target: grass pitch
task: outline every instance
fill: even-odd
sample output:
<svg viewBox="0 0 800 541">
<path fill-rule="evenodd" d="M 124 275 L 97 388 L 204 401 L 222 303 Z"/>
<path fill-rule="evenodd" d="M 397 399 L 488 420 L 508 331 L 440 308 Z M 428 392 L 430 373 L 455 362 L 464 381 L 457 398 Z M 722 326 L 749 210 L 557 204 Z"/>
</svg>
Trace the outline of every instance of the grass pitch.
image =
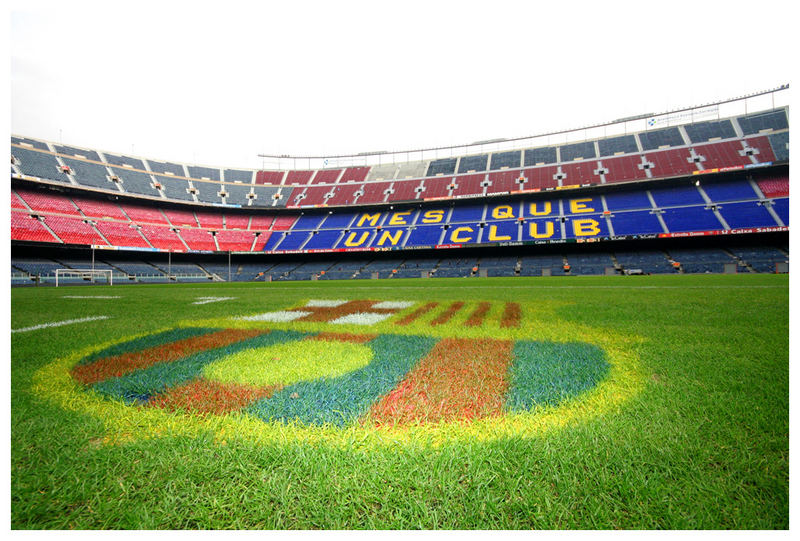
<svg viewBox="0 0 800 541">
<path fill-rule="evenodd" d="M 100 315 L 108 319 L 11 333 L 11 528 L 129 528 L 455 528 L 550 529 L 555 528 L 784 529 L 789 527 L 789 276 L 700 276 L 409 280 L 12 289 L 11 330 Z M 344 324 L 340 331 L 415 334 L 451 341 L 463 337 L 517 340 L 585 341 L 608 350 L 611 367 L 605 381 L 561 404 L 487 421 L 453 422 L 386 429 L 359 425 L 352 428 L 307 427 L 264 422 L 245 415 L 210 418 L 116 403 L 79 388 L 68 376 L 69 369 L 102 346 L 186 325 L 311 330 L 311 323 L 232 322 L 232 317 L 294 309 L 310 299 L 414 301 L 415 305 L 368 329 Z M 509 302 L 520 305 L 520 326 L 507 328 Z M 455 302 L 465 306 L 440 325 L 434 323 Z M 194 305 L 207 297 L 234 298 Z M 460 376 L 465 381 L 481 376 L 479 371 Z M 436 302 L 443 310 L 420 308 Z M 120 296 L 116 299 L 65 297 Z"/>
</svg>

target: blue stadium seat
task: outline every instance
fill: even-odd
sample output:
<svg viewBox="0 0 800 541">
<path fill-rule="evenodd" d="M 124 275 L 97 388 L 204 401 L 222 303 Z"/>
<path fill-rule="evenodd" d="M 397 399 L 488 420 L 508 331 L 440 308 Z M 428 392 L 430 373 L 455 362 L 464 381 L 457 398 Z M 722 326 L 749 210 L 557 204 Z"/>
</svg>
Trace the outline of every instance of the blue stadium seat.
<svg viewBox="0 0 800 541">
<path fill-rule="evenodd" d="M 612 156 L 619 153 L 623 153 L 625 154 L 638 152 L 638 148 L 634 135 L 625 135 L 621 136 L 603 139 L 598 140 L 598 145 L 600 156 Z"/>
<path fill-rule="evenodd" d="M 582 142 L 566 145 L 562 145 L 560 148 L 560 157 L 562 162 L 568 162 L 577 159 L 588 159 L 597 157 L 594 145 L 594 142 Z"/>
<path fill-rule="evenodd" d="M 513 168 L 519 168 L 521 165 L 521 151 L 510 151 L 508 152 L 493 153 L 491 156 L 491 164 L 490 169 L 497 170 L 504 167 Z"/>
<path fill-rule="evenodd" d="M 99 156 L 97 152 L 93 150 L 81 149 L 71 147 L 63 145 L 53 145 L 57 153 L 61 154 L 65 154 L 69 156 L 80 157 L 90 160 L 97 161 L 101 161 Z"/>
<path fill-rule="evenodd" d="M 627 212 L 614 212 L 611 218 L 612 227 L 614 231 L 615 235 L 621 236 L 625 235 L 654 234 L 663 233 L 664 231 L 657 217 L 649 211 L 629 211 Z"/>
<path fill-rule="evenodd" d="M 789 131 L 769 135 L 769 141 L 775 155 L 776 161 L 789 161 Z"/>
<path fill-rule="evenodd" d="M 126 165 L 139 170 L 145 170 L 145 167 L 143 161 L 137 158 L 130 157 L 119 155 L 104 153 L 107 162 L 112 165 L 116 165 L 122 167 Z"/>
<path fill-rule="evenodd" d="M 715 121 L 700 122 L 683 126 L 692 143 L 700 143 L 709 141 L 715 138 L 726 139 L 736 137 L 736 133 L 730 120 Z"/>
<path fill-rule="evenodd" d="M 524 152 L 524 167 L 534 166 L 540 163 L 545 164 L 557 163 L 557 152 L 555 147 L 540 147 L 542 148 L 526 149 Z"/>
<path fill-rule="evenodd" d="M 426 176 L 435 176 L 441 174 L 445 175 L 454 174 L 458 158 L 446 158 L 437 160 L 431 161 L 428 167 Z"/>
<path fill-rule="evenodd" d="M 67 183 L 69 183 L 69 179 L 64 173 L 60 171 L 60 166 L 54 155 L 27 149 L 13 147 L 10 152 L 16 159 L 21 172 L 25 175 Z"/>
<path fill-rule="evenodd" d="M 312 236 L 308 241 L 303 248 L 304 250 L 319 249 L 327 249 L 329 250 L 334 248 L 338 240 L 344 233 L 340 230 L 321 230 L 312 235 Z"/>
<path fill-rule="evenodd" d="M 88 162 L 67 158 L 62 158 L 63 163 L 71 169 L 73 178 L 81 185 L 110 190 L 117 190 L 116 186 L 109 178 L 108 171 L 105 166 Z"/>
<path fill-rule="evenodd" d="M 155 197 L 160 197 L 160 192 L 154 187 L 152 179 L 150 175 L 142 172 L 130 170 L 126 168 L 120 168 L 110 167 L 112 173 L 123 181 L 121 186 L 127 193 L 145 195 Z"/>
<path fill-rule="evenodd" d="M 305 214 L 300 216 L 292 227 L 292 231 L 309 230 L 313 230 L 317 229 L 322 221 L 326 216 L 321 214 Z"/>
<path fill-rule="evenodd" d="M 756 200 L 759 198 L 747 180 L 738 180 L 734 181 L 704 184 L 701 187 L 713 202 L 740 201 Z"/>
<path fill-rule="evenodd" d="M 163 191 L 168 199 L 172 199 L 188 201 L 193 201 L 194 199 L 189 191 L 189 184 L 187 180 L 168 176 L 155 175 L 156 181 L 162 185 Z"/>
<path fill-rule="evenodd" d="M 626 210 L 651 209 L 652 205 L 647 195 L 644 191 L 628 191 L 624 192 L 609 193 L 605 195 L 606 204 L 609 211 Z"/>
<path fill-rule="evenodd" d="M 673 208 L 664 210 L 662 217 L 670 233 L 681 232 L 722 230 L 723 226 L 711 210 L 707 210 L 701 206 Z"/>
<path fill-rule="evenodd" d="M 221 181 L 219 169 L 215 169 L 206 167 L 194 166 L 188 166 L 189 176 L 195 179 L 208 179 L 210 180 Z"/>
<path fill-rule="evenodd" d="M 789 226 L 789 198 L 782 198 L 773 200 L 773 208 L 778 215 L 784 223 L 785 226 Z"/>
<path fill-rule="evenodd" d="M 727 203 L 719 206 L 718 210 L 727 223 L 732 229 L 756 227 L 773 227 L 778 225 L 771 214 L 761 205 L 756 202 L 742 202 L 738 203 Z"/>
<path fill-rule="evenodd" d="M 770 129 L 775 130 L 788 129 L 788 121 L 784 110 L 778 110 L 776 111 L 762 112 L 750 115 L 738 117 L 737 120 L 744 134 L 749 135 L 757 134 L 764 130 Z"/>
<path fill-rule="evenodd" d="M 681 146 L 685 144 L 677 127 L 672 127 L 668 128 L 643 132 L 639 133 L 639 137 L 643 151 L 651 150 L 655 150 L 663 146 L 671 146 L 669 147 Z"/>
<path fill-rule="evenodd" d="M 454 207 L 448 223 L 463 223 L 467 222 L 472 223 L 479 223 L 483 217 L 485 205 L 468 205 L 466 206 L 463 205 Z"/>
<path fill-rule="evenodd" d="M 437 245 L 442 235 L 442 226 L 438 225 L 431 225 L 427 226 L 418 226 L 411 230 L 405 245 L 410 247 L 434 245 Z"/>
<path fill-rule="evenodd" d="M 659 208 L 705 204 L 705 201 L 695 186 L 684 186 L 680 187 L 651 189 L 650 191 L 656 204 Z"/>
<path fill-rule="evenodd" d="M 472 171 L 478 172 L 487 170 L 488 155 L 479 155 L 475 156 L 467 156 L 461 157 L 458 166 L 458 173 L 466 173 Z"/>
</svg>

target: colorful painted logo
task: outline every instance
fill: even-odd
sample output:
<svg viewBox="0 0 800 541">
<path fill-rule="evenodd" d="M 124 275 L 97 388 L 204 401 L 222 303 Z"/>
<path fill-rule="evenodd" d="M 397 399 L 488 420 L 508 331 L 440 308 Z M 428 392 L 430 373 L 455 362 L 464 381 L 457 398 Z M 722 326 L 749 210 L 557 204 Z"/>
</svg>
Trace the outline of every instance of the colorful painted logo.
<svg viewBox="0 0 800 541">
<path fill-rule="evenodd" d="M 563 422 L 585 412 L 592 401 L 618 402 L 635 388 L 636 371 L 630 355 L 610 333 L 567 328 L 568 339 L 544 321 L 525 321 L 523 308 L 518 303 L 456 302 L 451 303 L 354 300 L 310 300 L 292 308 L 184 326 L 126 340 L 75 355 L 57 365 L 71 401 L 91 402 L 93 411 L 124 412 L 126 418 L 141 416 L 158 425 L 158 418 L 169 419 L 172 431 L 184 417 L 186 426 L 244 424 L 250 433 L 262 426 L 265 433 L 288 430 L 359 431 L 370 435 L 380 431 L 461 430 L 505 434 L 534 426 L 554 415 Z M 141 419 L 135 422 L 141 433 Z"/>
</svg>

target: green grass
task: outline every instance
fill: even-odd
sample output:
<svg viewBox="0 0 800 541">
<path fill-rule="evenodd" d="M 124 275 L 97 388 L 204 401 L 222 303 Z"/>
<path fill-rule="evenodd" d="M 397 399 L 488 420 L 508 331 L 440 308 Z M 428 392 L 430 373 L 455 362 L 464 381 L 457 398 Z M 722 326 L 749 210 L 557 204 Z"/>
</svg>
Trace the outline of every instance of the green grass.
<svg viewBox="0 0 800 541">
<path fill-rule="evenodd" d="M 16 529 L 179 528 L 544 528 L 786 529 L 789 525 L 789 281 L 787 275 L 398 280 L 271 284 L 227 284 L 13 289 L 11 293 L 11 329 L 94 315 L 110 315 L 109 320 L 11 334 L 11 527 Z M 165 430 L 146 438 L 150 420 L 142 418 L 131 438 L 110 438 L 118 429 L 95 410 L 58 402 L 35 386 L 38 378 L 55 363 L 128 337 L 166 330 L 181 322 L 208 323 L 228 317 L 291 308 L 309 298 L 437 301 L 467 301 L 470 308 L 435 336 L 454 335 L 479 301 L 493 302 L 492 314 L 500 315 L 502 302 L 520 302 L 524 326 L 506 336 L 518 339 L 570 329 L 611 340 L 636 360 L 636 388 L 597 410 L 590 399 L 561 418 L 558 410 L 539 412 L 545 428 L 518 434 L 502 430 L 492 437 L 460 437 L 457 429 L 431 443 L 420 437 L 400 437 L 344 432 L 339 442 L 327 432 L 258 439 L 198 423 L 198 430 Z M 231 301 L 192 306 L 196 297 L 213 295 L 237 297 Z M 115 300 L 63 299 L 68 295 L 121 295 Z M 415 335 L 434 315 L 427 320 L 391 331 Z M 463 336 L 480 336 L 480 329 L 464 328 Z"/>
</svg>

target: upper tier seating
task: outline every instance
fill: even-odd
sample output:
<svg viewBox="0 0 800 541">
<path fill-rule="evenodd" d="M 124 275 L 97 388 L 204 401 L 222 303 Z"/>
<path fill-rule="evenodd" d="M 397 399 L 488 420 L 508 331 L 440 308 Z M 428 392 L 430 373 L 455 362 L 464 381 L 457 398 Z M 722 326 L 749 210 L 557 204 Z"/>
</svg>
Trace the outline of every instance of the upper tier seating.
<svg viewBox="0 0 800 541">
<path fill-rule="evenodd" d="M 546 190 L 581 185 L 627 182 L 688 175 L 733 167 L 743 168 L 788 159 L 788 120 L 785 108 L 726 119 L 703 121 L 665 128 L 650 126 L 645 131 L 577 142 L 571 141 L 542 147 L 378 165 L 283 171 L 226 169 L 143 159 L 12 136 L 12 175 L 19 173 L 65 184 L 77 184 L 112 193 L 125 193 L 189 203 L 258 207 L 371 205 L 424 199 L 501 194 L 512 191 Z M 330 190 L 312 190 L 309 186 L 331 186 Z M 520 185 L 516 179 L 524 175 L 528 180 Z M 489 177 L 473 176 L 489 171 Z"/>
<path fill-rule="evenodd" d="M 658 129 L 639 133 L 639 138 L 641 146 L 644 151 L 659 149 L 665 147 L 674 147 L 681 146 L 685 144 L 678 127 L 669 127 L 671 128 Z"/>
<path fill-rule="evenodd" d="M 596 154 L 594 142 L 584 142 L 580 143 L 577 143 L 560 146 L 560 158 L 562 162 L 570 162 L 576 160 L 581 160 L 595 158 Z"/>
<path fill-rule="evenodd" d="M 141 170 L 145 170 L 146 169 L 143 161 L 137 158 L 130 157 L 121 155 L 117 155 L 108 153 L 104 153 L 106 161 L 110 164 L 119 166 L 125 169 L 130 168 Z"/>
<path fill-rule="evenodd" d="M 24 146 L 35 148 L 46 151 L 50 150 L 47 144 L 43 142 L 30 139 L 22 137 L 12 136 L 11 139 L 11 143 L 15 145 L 19 145 Z"/>
<path fill-rule="evenodd" d="M 194 179 L 204 179 L 217 181 L 221 181 L 220 170 L 218 169 L 210 168 L 206 167 L 194 166 L 187 166 L 190 177 Z"/>
<path fill-rule="evenodd" d="M 770 146 L 774 153 L 775 161 L 789 161 L 789 131 L 774 134 L 770 134 L 769 137 Z"/>
<path fill-rule="evenodd" d="M 240 182 L 244 184 L 252 184 L 254 176 L 253 171 L 240 170 L 232 169 L 225 169 L 223 173 L 225 182 L 232 183 L 236 182 Z"/>
<path fill-rule="evenodd" d="M 639 151 L 634 135 L 622 135 L 598 140 L 599 157 L 612 156 L 619 154 L 624 154 L 635 153 Z"/>
<path fill-rule="evenodd" d="M 156 182 L 160 185 L 164 194 L 168 199 L 188 201 L 194 201 L 190 189 L 189 182 L 184 178 L 177 178 L 169 176 L 155 175 Z"/>
<path fill-rule="evenodd" d="M 714 139 L 726 139 L 736 137 L 736 133 L 730 120 L 722 120 L 720 121 L 711 121 L 694 123 L 684 126 L 689 138 L 692 143 L 700 143 L 710 141 Z"/>
<path fill-rule="evenodd" d="M 55 151 L 60 154 L 68 156 L 81 158 L 99 162 L 101 159 L 97 152 L 93 150 L 81 149 L 71 147 L 57 144 L 53 144 Z"/>
<path fill-rule="evenodd" d="M 70 168 L 70 173 L 77 182 L 81 185 L 111 190 L 117 190 L 116 186 L 112 181 L 106 167 L 98 164 L 69 158 L 62 158 L 63 164 Z"/>
<path fill-rule="evenodd" d="M 152 176 L 144 172 L 130 170 L 123 168 L 111 167 L 112 174 L 120 179 L 122 188 L 127 192 L 133 194 L 138 194 L 153 197 L 161 198 L 161 193 L 156 187 Z"/>
<path fill-rule="evenodd" d="M 445 159 L 440 159 L 430 162 L 426 176 L 431 177 L 439 175 L 451 175 L 455 173 L 456 164 L 459 158 L 443 158 Z"/>
<path fill-rule="evenodd" d="M 336 182 L 343 171 L 340 169 L 330 169 L 328 170 L 321 170 L 317 171 L 311 181 L 311 184 L 332 184 Z"/>
<path fill-rule="evenodd" d="M 197 180 L 196 180 L 192 183 L 195 189 L 198 202 L 201 202 L 215 204 L 221 204 L 222 200 L 219 194 L 223 188 L 222 184 Z"/>
<path fill-rule="evenodd" d="M 788 129 L 788 122 L 785 110 L 772 111 L 762 112 L 744 116 L 738 117 L 737 121 L 742 130 L 745 135 L 749 135 L 761 133 L 769 130 L 777 130 Z"/>
<path fill-rule="evenodd" d="M 11 152 L 16 164 L 19 168 L 22 174 L 45 179 L 66 183 L 70 183 L 69 177 L 63 172 L 55 156 L 52 154 L 15 147 L 13 147 Z"/>
<path fill-rule="evenodd" d="M 458 174 L 483 171 L 487 170 L 488 155 L 478 155 L 476 156 L 465 156 L 460 158 L 458 166 Z"/>
<path fill-rule="evenodd" d="M 542 147 L 544 148 L 526 149 L 524 152 L 524 159 L 523 166 L 527 167 L 546 164 L 557 163 L 557 151 L 556 147 Z"/>
<path fill-rule="evenodd" d="M 226 195 L 225 200 L 226 204 L 231 205 L 248 206 L 250 199 L 249 195 L 254 187 L 250 184 L 243 184 L 223 184 L 221 188 Z"/>
<path fill-rule="evenodd" d="M 495 153 L 491 155 L 491 161 L 490 170 L 498 170 L 504 168 L 517 168 L 521 167 L 521 151 L 517 150 L 515 151 L 511 151 Z"/>
<path fill-rule="evenodd" d="M 286 207 L 293 190 L 289 188 L 280 188 L 269 186 L 253 186 L 253 192 L 254 196 L 251 202 L 251 206 L 258 207 Z M 277 198 L 278 194 L 282 197 Z"/>
<path fill-rule="evenodd" d="M 170 174 L 175 176 L 184 177 L 186 176 L 183 166 L 173 163 L 156 161 L 152 160 L 147 160 L 149 166 L 149 170 L 155 173 Z"/>
<path fill-rule="evenodd" d="M 285 178 L 284 184 L 289 185 L 307 185 L 315 172 L 312 170 L 296 170 L 292 171 L 288 171 Z"/>
<path fill-rule="evenodd" d="M 260 184 L 277 185 L 283 184 L 283 180 L 286 174 L 286 171 L 257 171 L 256 176 L 256 184 Z"/>
</svg>

